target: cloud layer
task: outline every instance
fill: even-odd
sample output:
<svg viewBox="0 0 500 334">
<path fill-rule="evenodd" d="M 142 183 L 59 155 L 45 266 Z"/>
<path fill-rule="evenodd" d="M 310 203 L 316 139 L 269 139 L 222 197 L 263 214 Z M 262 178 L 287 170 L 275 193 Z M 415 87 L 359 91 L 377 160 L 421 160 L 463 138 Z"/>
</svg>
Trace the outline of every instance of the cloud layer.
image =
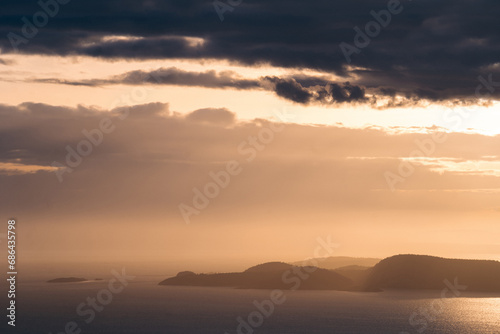
<svg viewBox="0 0 500 334">
<path fill-rule="evenodd" d="M 274 0 L 244 2 L 231 12 L 226 12 L 224 21 L 220 22 L 211 2 L 198 0 L 175 1 L 108 1 L 104 4 L 92 0 L 84 2 L 73 1 L 65 5 L 60 5 L 59 12 L 27 42 L 18 44 L 19 52 L 39 54 L 80 55 L 107 58 L 162 59 L 170 58 L 201 59 L 209 58 L 233 61 L 249 65 L 268 63 L 276 66 L 294 68 L 310 68 L 343 76 L 353 84 L 386 92 L 395 92 L 407 97 L 424 98 L 436 101 L 475 98 L 479 75 L 487 81 L 488 75 L 493 74 L 490 86 L 482 89 L 481 96 L 496 99 L 500 97 L 498 84 L 492 84 L 500 81 L 498 60 L 500 41 L 496 25 L 500 4 L 493 0 L 467 1 L 446 0 L 438 2 L 427 0 L 400 3 L 401 11 L 391 16 L 391 22 L 353 55 L 350 64 L 339 46 L 343 42 L 355 46 L 356 27 L 363 30 L 368 22 L 376 21 L 371 11 L 378 13 L 387 9 L 388 1 L 361 0 L 350 2 L 335 2 L 324 0 L 306 4 L 297 0 L 285 2 Z M 7 36 L 10 32 L 22 36 L 23 16 L 31 20 L 33 15 L 42 9 L 35 3 L 25 3 L 9 0 L 4 4 L 6 9 L 1 13 L 0 34 Z M 0 41 L 3 52 L 12 52 L 12 45 L 7 37 Z M 297 89 L 290 97 L 300 102 L 308 98 Z M 278 84 L 285 87 L 283 95 L 288 96 L 292 83 Z"/>
<path fill-rule="evenodd" d="M 0 106 L 0 171 L 2 210 L 54 211 L 61 214 L 80 211 L 89 213 L 104 207 L 106 212 L 118 214 L 131 210 L 136 213 L 163 214 L 179 218 L 178 204 L 192 200 L 194 187 L 202 188 L 210 179 L 210 172 L 221 171 L 229 160 L 240 161 L 243 170 L 212 204 L 222 212 L 244 212 L 266 208 L 295 208 L 299 210 L 414 210 L 427 209 L 452 210 L 491 210 L 497 206 L 500 186 L 500 176 L 490 172 L 500 161 L 500 136 L 491 137 L 475 134 L 448 134 L 446 141 L 436 144 L 432 155 L 421 154 L 419 160 L 412 162 L 416 172 L 397 185 L 395 192 L 391 191 L 385 176 L 387 172 L 398 174 L 402 164 L 418 150 L 424 152 L 429 148 L 431 135 L 436 129 L 428 129 L 429 133 L 408 133 L 392 134 L 376 129 L 351 129 L 339 127 L 321 127 L 287 124 L 281 131 L 269 134 L 272 124 L 267 121 L 238 122 L 230 111 L 223 109 L 201 109 L 184 116 L 170 112 L 166 104 L 157 103 L 119 108 L 107 111 L 82 107 L 72 108 L 27 103 L 19 106 Z M 75 167 L 68 163 L 68 152 L 88 149 L 80 143 L 99 139 L 94 132 L 102 126 L 103 119 L 109 120 L 107 127 L 112 130 L 103 134 L 102 141 Z M 55 161 L 61 166 L 71 166 L 71 171 L 63 174 L 64 180 L 61 184 L 52 168 Z M 11 189 L 22 189 L 23 196 L 17 196 Z"/>
<path fill-rule="evenodd" d="M 348 82 L 340 83 L 331 82 L 323 78 L 303 75 L 296 78 L 289 76 L 282 77 L 272 76 L 267 76 L 256 79 L 246 79 L 231 71 L 217 72 L 213 70 L 201 72 L 186 71 L 173 67 L 148 71 L 138 70 L 128 72 L 105 79 L 91 79 L 75 81 L 53 78 L 32 79 L 28 81 L 40 83 L 61 84 L 77 86 L 91 86 L 91 87 L 120 84 L 135 85 L 151 84 L 160 85 L 169 85 L 210 88 L 228 88 L 241 90 L 256 89 L 262 89 L 272 91 L 278 96 L 290 101 L 301 104 L 310 104 L 314 103 L 327 104 L 335 104 L 355 102 L 368 102 L 375 103 L 377 99 L 374 95 L 370 99 L 366 96 L 364 87 L 352 85 Z M 381 93 L 380 96 L 393 96 Z"/>
</svg>

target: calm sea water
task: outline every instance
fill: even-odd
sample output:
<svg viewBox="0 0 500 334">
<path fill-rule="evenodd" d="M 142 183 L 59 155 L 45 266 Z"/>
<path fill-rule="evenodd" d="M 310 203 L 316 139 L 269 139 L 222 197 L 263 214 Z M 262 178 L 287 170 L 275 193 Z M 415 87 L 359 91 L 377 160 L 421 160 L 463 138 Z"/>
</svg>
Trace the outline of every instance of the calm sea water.
<svg viewBox="0 0 500 334">
<path fill-rule="evenodd" d="M 163 277 L 138 277 L 120 293 L 114 295 L 112 300 L 101 312 L 97 312 L 94 320 L 89 323 L 84 322 L 88 318 L 77 315 L 76 308 L 89 297 L 96 297 L 97 293 L 107 286 L 107 280 L 95 282 L 70 284 L 50 284 L 42 282 L 22 282 L 18 284 L 17 311 L 17 325 L 14 333 L 64 333 L 67 322 L 75 321 L 82 333 L 133 333 L 212 334 L 237 333 L 238 316 L 248 322 L 248 315 L 257 310 L 253 302 L 270 299 L 270 290 L 243 290 L 224 288 L 194 288 L 157 286 Z M 442 303 L 434 302 L 440 300 L 440 291 L 413 292 L 409 291 L 388 291 L 380 293 L 358 293 L 323 291 L 286 291 L 284 304 L 275 306 L 273 314 L 264 318 L 262 325 L 245 329 L 240 333 L 286 334 L 341 333 L 395 334 L 404 333 L 500 333 L 500 295 L 494 297 L 478 294 L 464 293 L 461 298 L 451 298 Z M 419 315 L 413 320 L 419 324 L 412 326 L 408 321 L 414 311 Z"/>
</svg>

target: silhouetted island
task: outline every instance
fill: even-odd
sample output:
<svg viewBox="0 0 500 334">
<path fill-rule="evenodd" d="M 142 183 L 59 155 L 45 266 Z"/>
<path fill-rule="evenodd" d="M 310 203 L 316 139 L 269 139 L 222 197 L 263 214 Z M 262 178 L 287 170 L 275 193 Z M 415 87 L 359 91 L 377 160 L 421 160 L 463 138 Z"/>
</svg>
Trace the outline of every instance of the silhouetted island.
<svg viewBox="0 0 500 334">
<path fill-rule="evenodd" d="M 409 289 L 442 289 L 446 287 L 446 280 L 454 284 L 456 279 L 459 285 L 467 286 L 466 291 L 485 292 L 500 292 L 500 262 L 491 260 L 475 260 L 449 259 L 437 257 L 420 255 L 397 255 L 383 260 L 369 270 L 365 284 L 367 287 Z"/>
<path fill-rule="evenodd" d="M 47 283 L 68 283 L 81 282 L 88 281 L 87 279 L 83 278 L 72 277 L 69 277 L 65 278 L 58 278 L 47 281 Z"/>
<path fill-rule="evenodd" d="M 243 272 L 229 273 L 199 274 L 189 271 L 184 271 L 173 277 L 164 280 L 158 285 L 222 287 L 228 287 L 254 289 L 311 290 L 330 290 L 375 292 L 384 289 L 440 289 L 459 284 L 464 291 L 477 292 L 500 292 L 500 262 L 489 260 L 472 260 L 450 259 L 421 255 L 398 255 L 384 259 L 373 267 L 368 267 L 357 265 L 350 265 L 332 270 L 309 266 L 298 266 L 281 262 L 270 262 L 251 267 Z"/>
<path fill-rule="evenodd" d="M 159 283 L 159 285 L 203 286 L 218 287 L 230 287 L 250 289 L 314 290 L 347 290 L 352 287 L 353 282 L 349 279 L 335 272 L 328 270 L 315 267 L 301 267 L 279 262 L 270 262 L 251 267 L 243 272 L 235 273 L 197 274 L 190 272 L 181 272 L 177 276 L 169 278 Z"/>
<path fill-rule="evenodd" d="M 319 258 L 314 258 L 303 261 L 299 261 L 291 263 L 293 265 L 301 266 L 308 264 L 313 264 L 320 268 L 329 269 L 334 270 L 343 267 L 351 266 L 372 267 L 381 261 L 383 259 L 377 258 L 361 258 L 357 257 L 337 256 L 333 256 L 329 257 Z"/>
</svg>

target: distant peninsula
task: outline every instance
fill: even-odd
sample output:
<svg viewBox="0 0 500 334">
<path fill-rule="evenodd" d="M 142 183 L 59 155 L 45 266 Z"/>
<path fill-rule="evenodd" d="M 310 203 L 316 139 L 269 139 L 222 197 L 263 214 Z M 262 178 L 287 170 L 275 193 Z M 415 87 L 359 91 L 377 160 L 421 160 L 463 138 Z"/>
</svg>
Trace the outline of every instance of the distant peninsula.
<svg viewBox="0 0 500 334">
<path fill-rule="evenodd" d="M 65 278 L 58 278 L 46 281 L 48 282 L 46 283 L 68 283 L 83 282 L 88 281 L 88 280 L 84 278 L 72 277 L 67 277 Z"/>
<path fill-rule="evenodd" d="M 379 258 L 364 258 L 358 257 L 336 256 L 330 256 L 332 257 L 314 258 L 303 261 L 292 262 L 291 264 L 297 266 L 314 263 L 321 268 L 334 270 L 335 269 L 343 267 L 352 266 L 373 267 L 383 259 Z"/>
<path fill-rule="evenodd" d="M 270 262 L 251 267 L 243 272 L 233 273 L 201 274 L 196 274 L 192 272 L 180 272 L 177 276 L 166 279 L 158 284 L 163 285 L 198 286 L 223 287 L 229 287 L 249 289 L 272 289 L 313 290 L 349 290 L 353 283 L 352 280 L 333 271 L 314 267 L 301 267 L 279 262 Z"/>
<path fill-rule="evenodd" d="M 373 267 L 366 279 L 365 285 L 371 287 L 398 289 L 443 289 L 446 285 L 445 280 L 452 283 L 456 282 L 462 286 L 467 286 L 463 290 L 478 292 L 500 292 L 500 262 L 491 260 L 477 260 L 449 259 L 437 257 L 420 255 L 397 255 L 383 260 Z"/>
<path fill-rule="evenodd" d="M 382 291 L 386 289 L 395 289 L 418 290 L 427 289 L 436 290 L 445 288 L 448 284 L 459 284 L 465 291 L 474 292 L 500 292 L 500 262 L 489 260 L 473 260 L 451 259 L 422 255 L 397 255 L 382 260 L 371 267 L 360 265 L 360 259 L 349 262 L 347 257 L 337 262 L 345 266 L 334 269 L 327 269 L 310 266 L 302 266 L 279 262 L 269 262 L 252 267 L 242 272 L 206 274 L 199 274 L 189 271 L 184 271 L 162 281 L 158 285 L 183 286 L 226 287 L 249 289 L 315 290 L 362 291 Z M 370 259 L 362 264 L 374 259 Z"/>
</svg>

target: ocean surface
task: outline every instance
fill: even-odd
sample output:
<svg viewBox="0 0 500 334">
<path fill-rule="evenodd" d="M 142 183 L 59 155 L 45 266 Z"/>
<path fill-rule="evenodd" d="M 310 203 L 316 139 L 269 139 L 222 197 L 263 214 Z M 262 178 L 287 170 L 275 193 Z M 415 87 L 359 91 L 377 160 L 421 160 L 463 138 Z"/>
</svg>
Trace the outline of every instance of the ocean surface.
<svg viewBox="0 0 500 334">
<path fill-rule="evenodd" d="M 102 291 L 107 290 L 109 280 L 79 283 L 51 284 L 41 281 L 19 282 L 16 302 L 17 306 L 16 329 L 11 333 L 121 333 L 213 334 L 253 333 L 272 334 L 357 333 L 381 334 L 420 333 L 500 333 L 500 295 L 493 296 L 464 292 L 460 297 L 440 298 L 441 291 L 388 291 L 377 293 L 361 293 L 326 291 L 288 291 L 278 300 L 283 303 L 270 306 L 271 290 L 244 290 L 228 288 L 172 287 L 156 285 L 165 277 L 137 277 L 120 292 L 112 294 Z M 99 312 L 95 311 L 95 317 L 90 320 L 90 306 L 86 305 L 81 311 L 88 311 L 84 316 L 77 314 L 77 307 L 91 298 L 95 298 L 99 295 L 106 303 Z M 261 302 L 267 300 L 266 316 L 254 305 L 254 301 Z"/>
</svg>

